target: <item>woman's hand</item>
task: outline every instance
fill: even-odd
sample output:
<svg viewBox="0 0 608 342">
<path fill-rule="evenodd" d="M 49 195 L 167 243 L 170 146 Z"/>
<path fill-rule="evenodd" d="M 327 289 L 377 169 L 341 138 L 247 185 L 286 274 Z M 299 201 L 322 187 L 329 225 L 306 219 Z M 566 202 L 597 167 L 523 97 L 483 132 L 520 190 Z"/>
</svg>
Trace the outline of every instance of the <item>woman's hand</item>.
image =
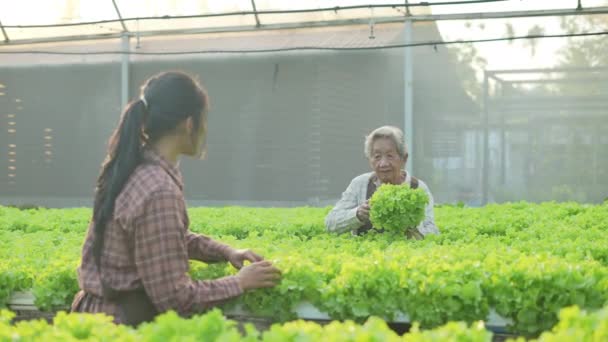
<svg viewBox="0 0 608 342">
<path fill-rule="evenodd" d="M 360 222 L 367 222 L 369 219 L 369 214 L 370 208 L 368 200 L 361 205 L 357 208 L 356 215 Z"/>
<path fill-rule="evenodd" d="M 240 287 L 245 291 L 250 289 L 267 288 L 274 287 L 280 282 L 281 276 L 280 270 L 273 266 L 270 261 L 259 261 L 251 264 L 240 269 L 240 270 L 236 276 L 239 282 Z"/>
<path fill-rule="evenodd" d="M 252 263 L 258 262 L 264 260 L 264 258 L 256 253 L 248 249 L 240 249 L 238 250 L 233 250 L 230 254 L 227 259 L 235 268 L 240 269 L 243 267 L 244 261 L 249 261 Z"/>
</svg>

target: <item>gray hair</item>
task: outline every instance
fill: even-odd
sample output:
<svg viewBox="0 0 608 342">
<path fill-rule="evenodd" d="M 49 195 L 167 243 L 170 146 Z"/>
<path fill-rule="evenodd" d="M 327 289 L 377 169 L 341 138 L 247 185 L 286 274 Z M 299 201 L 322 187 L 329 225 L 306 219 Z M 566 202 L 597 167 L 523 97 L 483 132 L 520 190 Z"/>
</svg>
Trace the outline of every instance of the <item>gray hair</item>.
<svg viewBox="0 0 608 342">
<path fill-rule="evenodd" d="M 400 128 L 393 126 L 383 126 L 376 129 L 366 136 L 364 148 L 365 156 L 369 159 L 372 153 L 373 144 L 377 139 L 382 138 L 387 138 L 392 140 L 397 148 L 397 151 L 403 159 L 407 153 L 407 146 L 404 140 L 404 136 L 403 132 Z"/>
</svg>

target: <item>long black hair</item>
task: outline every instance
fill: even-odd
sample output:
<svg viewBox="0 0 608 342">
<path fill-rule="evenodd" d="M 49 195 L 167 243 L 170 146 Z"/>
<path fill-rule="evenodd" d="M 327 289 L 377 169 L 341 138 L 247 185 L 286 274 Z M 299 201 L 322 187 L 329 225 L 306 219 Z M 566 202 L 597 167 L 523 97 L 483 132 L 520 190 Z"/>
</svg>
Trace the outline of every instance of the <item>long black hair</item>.
<svg viewBox="0 0 608 342">
<path fill-rule="evenodd" d="M 122 114 L 118 125 L 109 139 L 107 154 L 102 164 L 96 187 L 93 214 L 94 233 L 93 252 L 96 262 L 99 268 L 107 223 L 112 219 L 116 199 L 138 165 L 142 163 L 144 147 L 155 142 L 162 137 L 170 133 L 182 122 L 192 116 L 195 129 L 193 131 L 193 142 L 197 141 L 199 127 L 206 122 L 206 115 L 209 106 L 207 93 L 193 78 L 183 72 L 171 71 L 161 73 L 152 77 L 145 82 L 140 91 L 140 98 L 128 104 Z"/>
</svg>

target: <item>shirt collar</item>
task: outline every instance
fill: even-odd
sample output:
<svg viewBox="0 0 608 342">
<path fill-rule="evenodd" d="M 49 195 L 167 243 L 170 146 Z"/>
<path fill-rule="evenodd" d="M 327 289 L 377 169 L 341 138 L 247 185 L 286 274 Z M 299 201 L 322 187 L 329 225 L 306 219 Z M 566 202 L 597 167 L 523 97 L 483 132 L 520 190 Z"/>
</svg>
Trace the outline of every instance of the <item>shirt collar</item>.
<svg viewBox="0 0 608 342">
<path fill-rule="evenodd" d="M 169 174 L 181 191 L 183 189 L 183 182 L 181 173 L 177 165 L 173 165 L 160 155 L 151 148 L 144 148 L 144 159 L 145 161 L 159 165 L 163 170 Z"/>
<path fill-rule="evenodd" d="M 411 177 L 409 173 L 407 171 L 403 170 L 400 172 L 405 175 L 403 184 L 408 184 L 408 186 L 411 182 Z M 379 176 L 378 178 L 374 172 L 372 175 L 374 184 L 378 187 L 381 185 L 382 185 L 382 183 L 379 178 Z"/>
</svg>

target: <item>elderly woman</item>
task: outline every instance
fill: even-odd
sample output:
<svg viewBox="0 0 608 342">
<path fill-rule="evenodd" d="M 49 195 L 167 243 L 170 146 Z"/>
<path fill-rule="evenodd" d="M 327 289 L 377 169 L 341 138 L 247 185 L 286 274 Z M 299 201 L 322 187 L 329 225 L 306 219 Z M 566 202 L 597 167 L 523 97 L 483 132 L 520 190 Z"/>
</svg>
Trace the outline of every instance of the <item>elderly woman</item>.
<svg viewBox="0 0 608 342">
<path fill-rule="evenodd" d="M 326 227 L 328 232 L 339 233 L 350 231 L 355 235 L 359 235 L 375 228 L 371 224 L 369 220 L 369 213 L 370 209 L 368 201 L 379 186 L 384 183 L 397 184 L 407 183 L 412 188 L 421 188 L 427 193 L 429 200 L 425 210 L 425 220 L 412 232 L 408 233 L 408 238 L 420 239 L 429 234 L 440 234 L 434 222 L 433 207 L 434 203 L 432 195 L 427 185 L 422 181 L 412 176 L 402 169 L 405 165 L 408 157 L 407 146 L 405 145 L 403 132 L 399 128 L 391 126 L 384 126 L 376 129 L 367 136 L 365 142 L 365 154 L 368 159 L 373 172 L 365 173 L 354 178 L 333 209 L 327 216 L 325 220 Z"/>
</svg>

